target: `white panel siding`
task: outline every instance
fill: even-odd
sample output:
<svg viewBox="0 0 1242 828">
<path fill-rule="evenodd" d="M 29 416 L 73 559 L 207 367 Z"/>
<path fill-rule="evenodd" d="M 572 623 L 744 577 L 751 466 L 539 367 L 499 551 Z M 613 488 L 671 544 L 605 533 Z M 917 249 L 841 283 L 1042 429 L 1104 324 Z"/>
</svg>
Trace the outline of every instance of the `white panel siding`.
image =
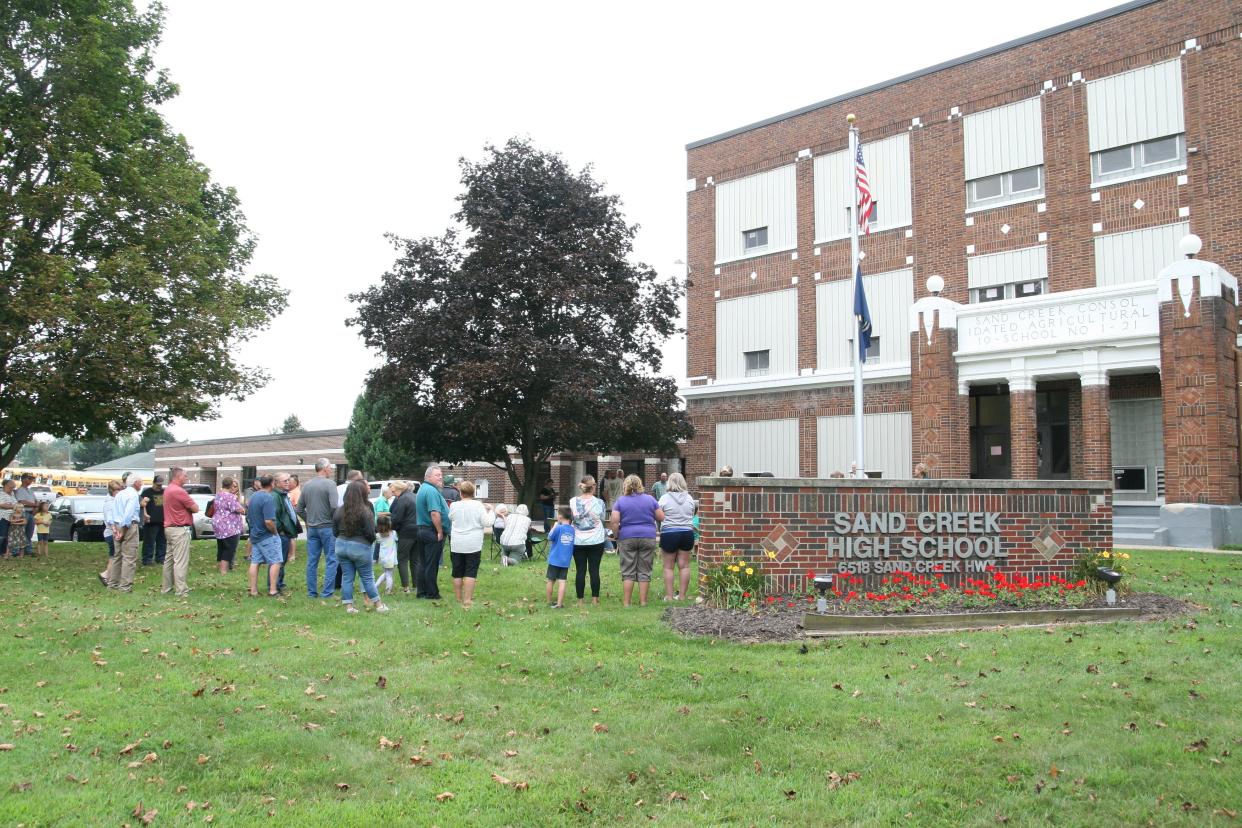
<svg viewBox="0 0 1242 828">
<path fill-rule="evenodd" d="M 1088 83 L 1089 149 L 1094 152 L 1184 132 L 1182 81 L 1180 58 L 1125 72 Z"/>
<path fill-rule="evenodd" d="M 994 108 L 966 116 L 963 121 L 965 156 L 965 179 L 970 180 L 1043 164 L 1041 97 Z"/>
<path fill-rule="evenodd" d="M 750 351 L 769 350 L 769 364 L 768 377 L 792 376 L 797 374 L 797 289 L 790 289 L 721 301 L 716 303 L 716 380 L 742 379 L 746 377 L 744 353 Z"/>
<path fill-rule="evenodd" d="M 717 423 L 716 429 L 716 470 L 728 464 L 739 477 L 748 473 L 769 472 L 779 478 L 795 478 L 800 476 L 799 461 L 798 419 L 791 419 Z"/>
<path fill-rule="evenodd" d="M 1155 279 L 1161 269 L 1181 257 L 1176 244 L 1189 232 L 1189 223 L 1180 223 L 1097 237 L 1094 241 L 1097 285 L 1104 286 Z"/>
<path fill-rule="evenodd" d="M 864 415 L 864 464 L 867 471 L 880 471 L 884 478 L 909 478 L 912 473 L 912 453 L 911 414 L 907 412 Z M 819 417 L 817 421 L 818 435 L 818 477 L 828 478 L 834 470 L 846 473 L 854 459 L 854 425 L 852 416 Z"/>
<path fill-rule="evenodd" d="M 968 257 L 968 288 L 978 288 L 1047 278 L 1047 246 L 1037 246 L 1018 250 L 978 256 Z"/>
<path fill-rule="evenodd" d="M 864 276 L 864 285 L 873 327 L 873 336 L 880 336 L 880 356 L 873 364 L 909 364 L 909 309 L 913 303 L 913 269 Z M 817 351 L 817 370 L 848 368 L 852 365 L 850 340 L 854 336 L 853 293 L 853 278 L 818 284 L 816 289 Z"/>
<path fill-rule="evenodd" d="M 864 144 L 864 157 L 878 208 L 878 221 L 872 228 L 872 232 L 909 226 L 912 218 L 909 135 L 904 132 L 889 138 Z M 814 165 L 815 193 L 815 240 L 819 242 L 847 237 L 850 232 L 848 209 L 854 201 L 853 165 L 846 149 L 815 158 Z"/>
<path fill-rule="evenodd" d="M 797 236 L 796 166 L 792 164 L 777 169 L 722 183 L 716 187 L 716 263 L 797 248 Z M 760 227 L 768 227 L 768 244 L 761 248 L 744 249 L 743 232 Z"/>
</svg>

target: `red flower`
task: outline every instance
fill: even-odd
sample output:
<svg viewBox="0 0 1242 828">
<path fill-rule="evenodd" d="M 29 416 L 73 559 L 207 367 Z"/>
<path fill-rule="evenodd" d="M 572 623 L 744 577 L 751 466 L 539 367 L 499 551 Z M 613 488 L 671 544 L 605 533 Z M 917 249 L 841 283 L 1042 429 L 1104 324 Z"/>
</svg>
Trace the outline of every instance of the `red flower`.
<svg viewBox="0 0 1242 828">
<path fill-rule="evenodd" d="M 856 598 L 858 593 L 855 591 L 851 591 L 845 596 L 845 600 L 850 600 Z"/>
<path fill-rule="evenodd" d="M 995 572 L 996 570 L 995 566 L 993 565 L 987 565 L 989 566 L 985 567 L 985 571 L 990 572 Z"/>
<path fill-rule="evenodd" d="M 766 597 L 766 601 L 769 605 L 773 603 L 777 600 L 775 596 L 770 595 Z"/>
<path fill-rule="evenodd" d="M 944 583 L 942 581 L 939 585 L 939 589 L 942 590 L 947 590 L 950 588 Z"/>
<path fill-rule="evenodd" d="M 792 601 L 788 601 L 786 604 L 787 607 L 791 608 L 795 606 L 795 603 Z"/>
<path fill-rule="evenodd" d="M 744 598 L 748 598 L 750 597 L 750 593 L 748 592 L 744 592 L 742 596 Z"/>
<path fill-rule="evenodd" d="M 816 577 L 816 573 L 812 570 L 808 570 L 806 574 L 809 579 L 813 579 Z"/>
</svg>

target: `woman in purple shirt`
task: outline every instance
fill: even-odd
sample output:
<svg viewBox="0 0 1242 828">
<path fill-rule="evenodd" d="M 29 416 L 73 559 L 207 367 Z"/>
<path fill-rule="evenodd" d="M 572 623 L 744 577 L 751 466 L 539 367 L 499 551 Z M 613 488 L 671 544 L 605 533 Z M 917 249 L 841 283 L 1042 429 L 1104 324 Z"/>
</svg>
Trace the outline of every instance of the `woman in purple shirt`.
<svg viewBox="0 0 1242 828">
<path fill-rule="evenodd" d="M 224 477 L 221 482 L 221 486 L 214 499 L 212 522 L 217 546 L 217 560 L 220 573 L 224 574 L 233 568 L 239 540 L 243 530 L 242 515 L 246 512 L 238 497 L 240 488 L 237 480 L 231 477 Z"/>
<path fill-rule="evenodd" d="M 656 500 L 645 492 L 642 480 L 636 475 L 629 475 L 623 482 L 623 495 L 613 503 L 610 524 L 618 540 L 618 553 L 623 581 L 623 605 L 629 608 L 635 583 L 639 584 L 639 596 L 640 606 L 646 606 L 654 556 L 658 543 L 657 523 L 664 520 L 664 515 Z"/>
</svg>

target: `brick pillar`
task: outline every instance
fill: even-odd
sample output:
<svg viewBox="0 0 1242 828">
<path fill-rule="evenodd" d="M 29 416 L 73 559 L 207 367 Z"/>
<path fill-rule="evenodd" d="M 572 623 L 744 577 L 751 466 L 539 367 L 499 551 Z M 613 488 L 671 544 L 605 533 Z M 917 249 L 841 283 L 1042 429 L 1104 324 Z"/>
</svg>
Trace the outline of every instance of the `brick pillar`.
<svg viewBox="0 0 1242 828">
<path fill-rule="evenodd" d="M 1038 479 L 1039 461 L 1037 450 L 1036 416 L 1034 383 L 1030 380 L 1011 380 L 1009 384 L 1010 402 L 1010 418 L 1011 478 L 1021 480 Z"/>
<path fill-rule="evenodd" d="M 911 411 L 912 463 L 926 463 L 932 477 L 964 479 L 970 477 L 970 462 L 968 397 L 959 393 L 957 365 L 953 355 L 957 347 L 957 329 L 950 326 L 946 308 L 932 306 L 923 312 L 935 314 L 930 343 L 921 316 L 916 315 L 919 327 L 910 334 L 912 384 Z M 942 300 L 920 300 L 921 303 Z"/>
<path fill-rule="evenodd" d="M 1162 291 L 1160 307 L 1160 333 L 1166 492 L 1167 503 L 1190 502 L 1213 504 L 1237 504 L 1239 500 L 1239 447 L 1236 297 L 1228 286 L 1219 291 L 1225 295 L 1203 295 L 1203 277 L 1193 274 L 1193 292 L 1187 313 L 1175 279 L 1169 292 Z"/>
<path fill-rule="evenodd" d="M 1081 401 L 1081 416 L 1082 440 L 1080 446 L 1071 447 L 1076 454 L 1081 446 L 1082 461 L 1080 466 L 1084 479 L 1097 480 L 1112 480 L 1110 405 L 1110 393 L 1107 376 L 1099 372 L 1082 374 Z"/>
</svg>

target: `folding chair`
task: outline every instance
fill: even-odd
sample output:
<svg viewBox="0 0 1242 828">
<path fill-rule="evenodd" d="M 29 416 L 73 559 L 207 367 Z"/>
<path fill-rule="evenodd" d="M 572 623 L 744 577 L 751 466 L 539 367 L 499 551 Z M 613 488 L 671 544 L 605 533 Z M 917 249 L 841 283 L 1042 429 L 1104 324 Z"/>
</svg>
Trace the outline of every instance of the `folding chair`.
<svg viewBox="0 0 1242 828">
<path fill-rule="evenodd" d="M 529 531 L 528 536 L 530 547 L 530 556 L 532 560 L 540 556 L 546 559 L 548 536 L 547 534 L 533 528 Z"/>
</svg>

